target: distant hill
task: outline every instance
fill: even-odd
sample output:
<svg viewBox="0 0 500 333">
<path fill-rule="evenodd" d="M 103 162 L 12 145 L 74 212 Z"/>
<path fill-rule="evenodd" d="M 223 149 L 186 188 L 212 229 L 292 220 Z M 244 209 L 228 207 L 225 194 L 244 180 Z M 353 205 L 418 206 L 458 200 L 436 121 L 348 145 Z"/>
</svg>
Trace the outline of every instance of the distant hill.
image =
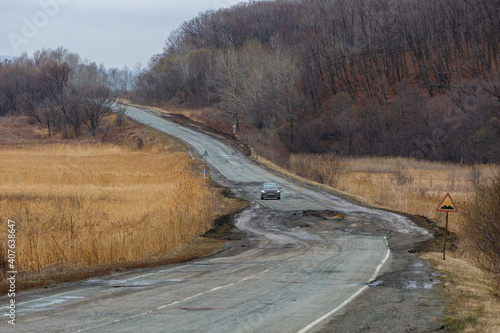
<svg viewBox="0 0 500 333">
<path fill-rule="evenodd" d="M 233 133 L 233 123 L 240 138 L 253 147 L 263 156 L 285 166 L 288 162 L 286 152 L 333 153 L 342 155 L 405 156 L 435 160 L 471 163 L 500 163 L 500 0 L 424 0 L 387 1 L 383 0 L 279 0 L 273 1 L 254 1 L 203 13 L 184 23 L 167 38 L 162 53 L 152 57 L 148 71 L 137 77 L 135 97 L 138 103 L 153 104 L 169 103 L 189 107 L 208 107 L 202 112 L 210 126 Z"/>
</svg>

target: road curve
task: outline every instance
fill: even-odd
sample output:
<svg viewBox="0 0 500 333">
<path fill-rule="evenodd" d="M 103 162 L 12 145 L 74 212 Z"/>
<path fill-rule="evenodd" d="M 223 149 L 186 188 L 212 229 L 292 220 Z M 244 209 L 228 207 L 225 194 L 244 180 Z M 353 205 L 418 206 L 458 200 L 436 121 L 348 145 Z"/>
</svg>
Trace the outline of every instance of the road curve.
<svg viewBox="0 0 500 333">
<path fill-rule="evenodd" d="M 208 153 L 207 162 L 211 169 L 212 178 L 232 188 L 241 196 L 252 202 L 251 206 L 236 218 L 236 226 L 247 233 L 249 242 L 245 247 L 230 247 L 222 254 L 188 263 L 127 272 L 102 278 L 21 293 L 17 294 L 17 325 L 13 327 L 7 324 L 7 316 L 0 320 L 0 332 L 262 332 L 306 332 L 318 329 L 337 314 L 342 313 L 353 299 L 359 299 L 368 286 L 392 260 L 386 236 L 395 233 L 417 235 L 423 238 L 430 236 L 427 232 L 398 215 L 355 205 L 317 188 L 279 176 L 254 163 L 235 149 L 208 135 L 173 123 L 155 113 L 128 106 L 128 116 L 146 125 L 179 138 L 187 143 L 200 155 Z M 282 201 L 259 201 L 259 184 L 266 181 L 278 182 L 283 188 Z M 325 211 L 341 212 L 347 217 L 342 221 Z M 0 300 L 0 311 L 5 311 L 8 300 L 4 295 Z M 354 226 L 367 226 L 367 232 L 352 231 Z M 311 210 L 325 214 L 310 214 Z"/>
</svg>

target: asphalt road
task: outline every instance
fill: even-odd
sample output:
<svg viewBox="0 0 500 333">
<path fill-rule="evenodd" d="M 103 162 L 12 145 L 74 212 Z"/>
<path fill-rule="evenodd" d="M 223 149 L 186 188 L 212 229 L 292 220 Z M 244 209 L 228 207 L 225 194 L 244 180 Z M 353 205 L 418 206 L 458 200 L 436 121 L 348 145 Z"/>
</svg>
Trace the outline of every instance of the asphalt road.
<svg viewBox="0 0 500 333">
<path fill-rule="evenodd" d="M 128 116 L 142 123 L 175 136 L 186 142 L 200 155 L 208 153 L 207 161 L 213 179 L 231 188 L 239 195 L 252 202 L 251 207 L 236 217 L 235 225 L 247 235 L 243 240 L 231 244 L 221 254 L 188 263 L 116 274 L 108 277 L 20 293 L 16 296 L 17 316 L 15 328 L 7 324 L 8 317 L 0 318 L 0 332 L 312 332 L 320 330 L 335 331 L 335 318 L 342 318 L 353 331 L 359 331 L 347 314 L 371 305 L 362 300 L 375 295 L 369 292 L 385 282 L 376 279 L 382 274 L 388 274 L 396 263 L 401 264 L 401 259 L 389 250 L 389 239 L 423 240 L 431 236 L 428 232 L 416 226 L 406 218 L 396 214 L 355 205 L 324 190 L 280 176 L 254 163 L 234 148 L 209 135 L 180 126 L 154 114 L 137 108 L 128 107 Z M 282 200 L 259 200 L 259 184 L 267 181 L 278 182 L 283 188 Z M 412 288 L 398 287 L 401 292 L 420 290 L 420 295 L 433 286 L 421 276 L 410 280 Z M 4 295 L 0 300 L 0 311 L 5 311 L 8 300 Z M 339 219 L 334 212 L 344 213 L 345 218 Z M 412 304 L 408 302 L 408 312 L 412 312 Z M 412 257 L 413 262 L 420 266 L 419 260 Z"/>
</svg>

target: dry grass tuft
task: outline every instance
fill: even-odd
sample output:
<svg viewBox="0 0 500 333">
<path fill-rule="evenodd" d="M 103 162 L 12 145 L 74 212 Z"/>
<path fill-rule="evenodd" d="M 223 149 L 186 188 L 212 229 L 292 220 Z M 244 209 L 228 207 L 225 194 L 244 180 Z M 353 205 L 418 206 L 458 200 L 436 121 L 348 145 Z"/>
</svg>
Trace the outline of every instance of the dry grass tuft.
<svg viewBox="0 0 500 333">
<path fill-rule="evenodd" d="M 35 127 L 31 125 L 28 117 L 0 117 L 0 145 L 19 145 L 24 144 L 33 140 L 41 140 L 44 136 L 44 132 L 38 131 Z"/>
<path fill-rule="evenodd" d="M 290 168 L 293 173 L 300 176 L 329 186 L 335 187 L 339 184 L 340 176 L 344 171 L 347 166 L 343 159 L 334 154 L 317 155 L 303 154 L 297 154 L 290 157 Z"/>
<path fill-rule="evenodd" d="M 491 333 L 497 332 L 500 325 L 500 304 L 498 301 L 498 285 L 495 281 L 492 276 L 478 268 L 471 265 L 466 261 L 449 254 L 444 262 L 442 259 L 442 254 L 434 252 L 423 254 L 423 258 L 431 261 L 435 268 L 444 274 L 441 277 L 443 292 L 451 301 L 445 320 L 450 331 Z"/>
</svg>

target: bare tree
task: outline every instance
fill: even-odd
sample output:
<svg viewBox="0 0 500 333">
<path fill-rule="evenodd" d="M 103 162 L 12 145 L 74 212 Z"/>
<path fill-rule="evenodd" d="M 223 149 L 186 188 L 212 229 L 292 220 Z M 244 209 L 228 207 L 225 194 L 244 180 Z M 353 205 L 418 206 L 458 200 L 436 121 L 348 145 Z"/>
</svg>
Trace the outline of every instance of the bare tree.
<svg viewBox="0 0 500 333">
<path fill-rule="evenodd" d="M 110 89 L 103 85 L 97 85 L 86 88 L 82 94 L 81 101 L 81 108 L 83 116 L 83 120 L 91 132 L 94 137 L 98 133 L 99 127 L 105 117 L 109 116 L 113 111 L 111 107 L 115 100 L 116 99 L 112 97 Z"/>
<path fill-rule="evenodd" d="M 114 110 L 117 116 L 116 121 L 118 126 L 121 127 L 125 119 L 125 117 L 127 114 L 127 108 L 124 106 L 120 106 Z"/>
<path fill-rule="evenodd" d="M 217 61 L 217 69 L 216 84 L 219 96 L 221 101 L 220 105 L 220 109 L 231 117 L 231 121 L 240 129 L 240 113 L 244 106 L 243 103 L 242 89 L 241 82 L 244 76 L 243 72 L 238 60 L 237 51 L 231 48 L 224 51 L 220 51 L 216 57 Z"/>
<path fill-rule="evenodd" d="M 70 88 L 69 83 L 71 71 L 69 64 L 65 63 L 59 64 L 54 61 L 50 61 L 41 67 L 41 71 L 38 77 L 44 96 L 51 102 L 56 105 L 62 115 L 63 120 L 62 129 L 63 136 L 67 138 L 68 134 L 67 129 L 70 124 L 71 110 L 75 105 L 69 101 L 70 95 Z"/>
</svg>

